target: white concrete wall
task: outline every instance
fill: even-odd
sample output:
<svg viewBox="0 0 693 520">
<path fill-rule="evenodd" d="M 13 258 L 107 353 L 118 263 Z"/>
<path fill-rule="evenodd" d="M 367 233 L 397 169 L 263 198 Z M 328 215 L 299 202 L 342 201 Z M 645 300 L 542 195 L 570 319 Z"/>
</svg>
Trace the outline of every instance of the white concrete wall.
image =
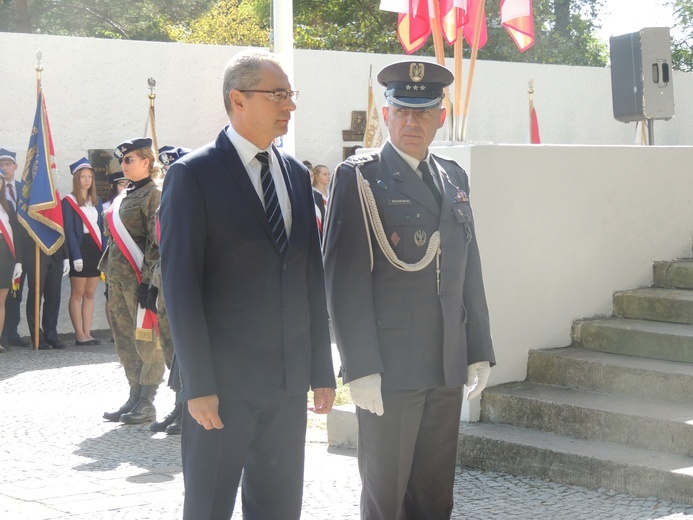
<svg viewBox="0 0 693 520">
<path fill-rule="evenodd" d="M 443 149 L 468 168 L 472 178 L 472 200 L 476 216 L 499 365 L 493 372 L 491 384 L 524 379 L 528 349 L 567 346 L 572 320 L 611 311 L 611 292 L 651 283 L 651 261 L 690 255 L 693 232 L 693 210 L 691 172 L 693 148 L 672 145 L 692 145 L 693 74 L 674 73 L 676 116 L 672 121 L 655 123 L 657 147 L 599 146 L 632 144 L 635 125 L 616 122 L 612 117 L 609 69 L 479 62 L 467 134 L 470 142 L 487 143 Z M 194 147 L 212 140 L 226 121 L 221 96 L 221 69 L 238 48 L 75 38 L 0 33 L 0 67 L 5 79 L 0 85 L 0 146 L 25 154 L 35 107 L 35 51 L 43 50 L 43 81 L 57 153 L 61 192 L 69 191 L 68 165 L 92 148 L 108 148 L 144 132 L 148 104 L 147 77 L 156 77 L 158 143 Z M 317 51 L 295 51 L 295 88 L 301 92 L 296 115 L 296 157 L 335 167 L 343 152 L 342 130 L 349 128 L 352 110 L 366 110 L 369 65 L 374 71 L 403 57 Z M 553 146 L 516 146 L 527 141 L 527 80 L 535 79 L 535 100 L 543 142 Z M 65 281 L 59 331 L 72 331 L 67 312 L 69 282 Z M 106 328 L 100 293 L 93 328 Z M 375 84 L 376 98 L 381 100 L 382 88 Z"/>
</svg>

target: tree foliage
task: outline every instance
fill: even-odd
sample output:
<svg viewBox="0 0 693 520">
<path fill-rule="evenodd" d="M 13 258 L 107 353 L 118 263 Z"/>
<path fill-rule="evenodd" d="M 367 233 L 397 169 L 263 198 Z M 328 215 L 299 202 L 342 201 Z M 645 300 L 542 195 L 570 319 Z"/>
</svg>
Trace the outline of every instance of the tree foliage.
<svg viewBox="0 0 693 520">
<path fill-rule="evenodd" d="M 0 0 L 0 31 L 40 32 L 50 34 L 188 42 L 192 43 L 267 46 L 271 37 L 273 0 Z M 608 60 L 608 48 L 595 36 L 596 20 L 604 0 L 534 0 L 536 45 L 524 53 L 520 53 L 500 23 L 499 0 L 487 0 L 488 44 L 479 51 L 479 59 L 577 65 L 605 66 Z M 379 10 L 380 0 L 294 0 L 294 39 L 296 48 L 383 53 L 402 53 L 396 34 L 397 14 Z M 434 55 L 432 37 L 420 51 L 418 55 Z M 446 54 L 452 55 L 452 48 L 446 45 Z M 470 56 L 469 46 L 465 44 L 465 55 Z"/>
<path fill-rule="evenodd" d="M 166 28 L 171 22 L 191 17 L 196 18 L 207 11 L 215 0 L 26 0 L 0 0 L 0 31 L 51 34 L 90 37 L 115 38 L 139 40 L 170 41 Z"/>
<path fill-rule="evenodd" d="M 677 0 L 666 3 L 674 9 L 674 15 L 677 20 L 677 29 L 680 36 L 674 37 L 672 41 L 672 57 L 673 67 L 678 70 L 689 72 L 693 72 L 693 0 Z"/>
</svg>

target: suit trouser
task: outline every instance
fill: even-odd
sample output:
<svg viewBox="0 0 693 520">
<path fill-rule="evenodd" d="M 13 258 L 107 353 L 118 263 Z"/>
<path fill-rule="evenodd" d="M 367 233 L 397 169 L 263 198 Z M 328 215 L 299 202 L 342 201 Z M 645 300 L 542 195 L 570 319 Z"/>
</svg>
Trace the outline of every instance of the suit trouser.
<svg viewBox="0 0 693 520">
<path fill-rule="evenodd" d="M 2 338 L 14 339 L 19 338 L 18 329 L 21 319 L 21 310 L 22 294 L 24 286 L 24 282 L 26 277 L 26 272 L 23 272 L 20 278 L 20 284 L 16 294 L 13 295 L 11 291 L 7 295 L 5 303 L 5 317 L 4 326 L 2 332 Z"/>
<path fill-rule="evenodd" d="M 58 341 L 57 325 L 60 307 L 63 261 L 41 253 L 40 260 L 39 280 L 40 282 L 39 297 L 43 299 L 41 318 L 42 337 L 47 341 Z M 26 306 L 27 323 L 29 327 L 30 336 L 34 338 L 35 316 L 35 304 L 36 300 L 35 291 L 36 270 L 35 261 L 33 260 L 26 262 L 28 288 Z"/>
<path fill-rule="evenodd" d="M 306 421 L 306 394 L 289 396 L 282 392 L 266 399 L 238 400 L 220 398 L 219 415 L 224 425 L 222 429 L 206 430 L 194 420 L 185 407 L 182 429 L 182 462 L 185 487 L 184 520 L 229 520 L 232 516 L 239 482 L 242 473 L 242 504 L 244 520 L 297 520 L 300 516 L 302 501 Z"/>
<path fill-rule="evenodd" d="M 452 512 L 456 455 L 462 399 L 462 388 L 437 388 L 425 390 L 382 390 L 384 414 L 379 416 L 357 407 L 357 416 L 359 425 L 358 440 L 358 462 L 362 482 L 361 507 L 361 519 L 366 520 L 436 520 L 449 519 Z"/>
</svg>

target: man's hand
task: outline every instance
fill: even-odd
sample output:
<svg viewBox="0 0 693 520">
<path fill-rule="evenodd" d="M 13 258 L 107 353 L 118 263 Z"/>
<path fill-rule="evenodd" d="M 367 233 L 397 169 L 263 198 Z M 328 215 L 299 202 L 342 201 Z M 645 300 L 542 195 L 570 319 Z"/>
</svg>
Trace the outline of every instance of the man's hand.
<svg viewBox="0 0 693 520">
<path fill-rule="evenodd" d="M 467 395 L 467 400 L 469 401 L 475 398 L 483 391 L 487 384 L 490 374 L 490 363 L 487 361 L 474 363 L 468 366 L 468 371 L 467 386 L 468 390 Z"/>
<path fill-rule="evenodd" d="M 335 399 L 336 393 L 335 389 L 331 388 L 315 388 L 313 391 L 313 397 L 314 407 L 308 409 L 317 414 L 326 414 L 330 412 L 332 408 Z"/>
<path fill-rule="evenodd" d="M 158 289 L 155 285 L 150 285 L 148 291 L 147 300 L 147 304 L 146 308 L 156 313 L 157 311 L 157 307 Z"/>
<path fill-rule="evenodd" d="M 349 390 L 353 401 L 355 405 L 361 408 L 382 417 L 384 412 L 381 389 L 381 377 L 379 373 L 375 373 L 349 382 Z"/>
<path fill-rule="evenodd" d="M 138 287 L 137 293 L 138 303 L 141 308 L 147 309 L 147 302 L 149 290 L 149 284 L 145 282 L 141 282 Z"/>
<path fill-rule="evenodd" d="M 188 411 L 193 418 L 202 426 L 207 430 L 224 428 L 224 426 L 218 413 L 219 403 L 218 396 L 216 394 L 192 399 L 187 401 Z"/>
</svg>

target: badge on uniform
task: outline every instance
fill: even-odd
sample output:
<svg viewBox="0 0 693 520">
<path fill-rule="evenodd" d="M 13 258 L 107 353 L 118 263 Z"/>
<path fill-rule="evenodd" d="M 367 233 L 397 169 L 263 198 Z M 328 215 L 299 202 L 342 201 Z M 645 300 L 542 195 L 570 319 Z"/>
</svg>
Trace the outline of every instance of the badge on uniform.
<svg viewBox="0 0 693 520">
<path fill-rule="evenodd" d="M 423 230 L 417 230 L 414 234 L 414 241 L 416 245 L 416 246 L 421 247 L 425 245 L 427 236 L 425 231 Z"/>
<path fill-rule="evenodd" d="M 377 179 L 376 183 L 378 187 L 379 187 L 386 190 L 388 189 L 383 180 L 379 179 Z"/>
<path fill-rule="evenodd" d="M 400 238 L 396 232 L 393 232 L 392 236 L 391 234 L 391 240 L 394 246 L 396 247 L 400 240 Z"/>
<path fill-rule="evenodd" d="M 468 202 L 469 200 L 468 196 L 465 191 L 460 188 L 457 188 L 457 191 L 455 197 L 455 201 L 458 203 L 464 202 Z"/>
</svg>

